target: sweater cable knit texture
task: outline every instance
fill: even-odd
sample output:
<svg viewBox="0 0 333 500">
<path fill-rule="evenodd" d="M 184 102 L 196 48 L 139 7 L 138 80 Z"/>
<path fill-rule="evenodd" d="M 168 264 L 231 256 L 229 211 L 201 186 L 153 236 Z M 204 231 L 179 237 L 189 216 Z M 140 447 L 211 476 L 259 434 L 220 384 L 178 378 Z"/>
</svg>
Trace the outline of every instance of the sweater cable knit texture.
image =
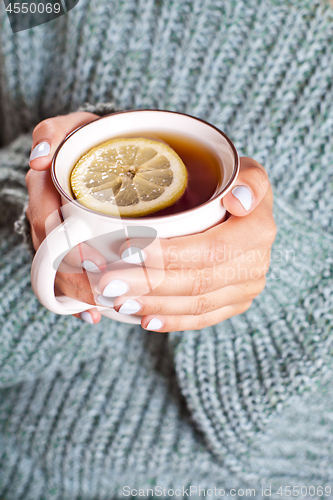
<svg viewBox="0 0 333 500">
<path fill-rule="evenodd" d="M 81 0 L 69 14 L 36 28 L 13 35 L 2 2 L 0 6 L 0 284 L 0 500 L 107 500 L 123 498 L 123 486 L 146 489 L 158 486 L 181 490 L 180 498 L 187 498 L 182 487 L 223 488 L 230 497 L 230 488 L 255 488 L 259 497 L 262 485 L 272 485 L 272 499 L 281 485 L 333 486 L 333 390 L 332 386 L 333 212 L 333 12 L 316 0 Z M 28 167 L 32 129 L 41 119 L 82 109 L 103 115 L 116 109 L 153 108 L 176 110 L 203 118 L 228 133 L 242 155 L 252 156 L 266 167 L 275 192 L 275 216 L 278 229 L 265 289 L 247 312 L 215 326 L 197 331 L 177 332 L 161 335 L 105 319 L 93 327 L 73 317 L 56 316 L 41 306 L 33 294 L 30 281 L 31 257 L 20 236 L 12 230 L 27 200 L 24 177 Z M 23 233 L 22 221 L 15 226 Z"/>
</svg>

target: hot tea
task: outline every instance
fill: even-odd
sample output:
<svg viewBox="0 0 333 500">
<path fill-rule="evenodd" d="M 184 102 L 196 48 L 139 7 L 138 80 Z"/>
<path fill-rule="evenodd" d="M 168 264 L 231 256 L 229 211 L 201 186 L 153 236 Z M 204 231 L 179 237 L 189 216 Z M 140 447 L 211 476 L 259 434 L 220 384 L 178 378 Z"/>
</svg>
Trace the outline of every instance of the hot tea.
<svg viewBox="0 0 333 500">
<path fill-rule="evenodd" d="M 82 204 L 95 211 L 127 218 L 138 217 L 158 217 L 180 213 L 201 205 L 211 199 L 214 194 L 221 185 L 221 160 L 205 145 L 185 135 L 159 132 L 143 133 L 141 137 L 128 135 L 112 139 L 86 152 L 76 165 L 71 175 L 71 182 L 73 193 Z"/>
<path fill-rule="evenodd" d="M 175 214 L 194 208 L 201 205 L 211 199 L 222 183 L 221 166 L 221 161 L 213 151 L 207 146 L 187 136 L 166 134 L 162 132 L 157 134 L 155 131 L 154 136 L 166 142 L 180 157 L 183 161 L 188 171 L 188 182 L 187 187 L 182 197 L 171 206 L 152 214 L 151 217 L 157 217 Z"/>
</svg>

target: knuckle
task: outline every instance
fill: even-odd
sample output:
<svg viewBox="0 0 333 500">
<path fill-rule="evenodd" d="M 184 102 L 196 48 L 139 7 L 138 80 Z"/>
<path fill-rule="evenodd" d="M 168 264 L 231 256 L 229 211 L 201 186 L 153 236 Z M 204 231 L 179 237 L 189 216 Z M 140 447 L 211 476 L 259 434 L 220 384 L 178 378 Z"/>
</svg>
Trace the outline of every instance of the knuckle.
<svg viewBox="0 0 333 500">
<path fill-rule="evenodd" d="M 212 277 L 208 270 L 206 269 L 197 269 L 196 272 L 195 276 L 192 278 L 191 283 L 191 294 L 192 296 L 203 295 L 208 292 L 211 286 L 212 282 Z"/>
<path fill-rule="evenodd" d="M 56 118 L 47 118 L 41 122 L 34 128 L 33 133 L 33 140 L 41 136 L 50 136 L 54 132 L 56 125 Z"/>
<path fill-rule="evenodd" d="M 35 173 L 32 169 L 29 169 L 26 175 L 25 174 L 25 179 L 26 185 L 28 189 L 31 187 L 31 182 L 32 184 Z"/>
<path fill-rule="evenodd" d="M 248 301 L 242 304 L 241 308 L 240 309 L 240 314 L 241 314 L 249 310 L 252 304 L 253 300 L 249 300 L 251 301 Z"/>
<path fill-rule="evenodd" d="M 272 245 L 276 237 L 277 232 L 277 228 L 274 220 L 272 216 L 267 223 L 266 232 L 267 233 L 266 235 L 268 242 Z"/>
<path fill-rule="evenodd" d="M 223 262 L 224 258 L 224 239 L 219 236 L 219 233 L 215 233 L 214 236 L 210 235 L 207 239 L 203 252 L 202 259 L 204 267 L 209 267 L 213 264 L 216 264 L 220 262 Z"/>
<path fill-rule="evenodd" d="M 253 175 L 255 182 L 256 182 L 266 191 L 268 187 L 269 183 L 269 181 L 267 173 L 262 166 L 258 164 L 253 170 Z"/>
<path fill-rule="evenodd" d="M 80 273 L 70 272 L 64 272 L 58 271 L 56 277 L 59 281 L 58 282 L 64 289 L 69 287 L 72 298 L 82 299 L 83 292 L 91 291 L 91 287 L 89 281 L 84 274 Z"/>
<path fill-rule="evenodd" d="M 267 211 L 264 216 L 263 216 L 257 221 L 261 228 L 260 233 L 260 237 L 263 245 L 270 247 L 271 247 L 275 239 L 277 232 L 277 228 L 273 217 L 272 214 L 267 215 Z"/>
<path fill-rule="evenodd" d="M 266 278 L 265 276 L 258 281 L 257 285 L 258 289 L 257 287 L 257 292 L 258 296 L 265 288 L 266 284 Z"/>
<path fill-rule="evenodd" d="M 209 311 L 209 304 L 207 298 L 203 296 L 200 297 L 196 297 L 193 304 L 192 309 L 192 314 L 195 315 L 201 315 Z"/>
<path fill-rule="evenodd" d="M 145 312 L 141 311 L 140 314 L 163 314 L 163 311 L 165 314 L 165 305 L 163 308 L 163 303 L 159 301 L 154 301 L 153 310 L 153 312 L 151 307 L 149 307 L 149 312 Z M 148 309 L 146 305 L 144 308 L 144 309 Z"/>
<path fill-rule="evenodd" d="M 275 236 L 276 234 L 276 224 L 273 215 L 272 211 L 269 211 L 269 215 L 267 216 L 266 223 L 266 229 L 270 234 Z"/>
<path fill-rule="evenodd" d="M 82 301 L 82 297 L 80 291 L 70 279 L 66 278 L 66 281 L 58 278 L 55 279 L 55 284 L 63 294 L 72 298 L 78 300 Z"/>
<path fill-rule="evenodd" d="M 240 289 L 239 297 L 243 298 L 242 299 L 242 303 L 245 300 L 252 300 L 258 296 L 264 289 L 265 287 L 266 281 L 265 277 L 261 277 L 259 278 L 254 280 L 254 279 L 242 285 L 240 285 L 239 291 Z"/>
<path fill-rule="evenodd" d="M 266 284 L 266 280 L 265 276 L 264 276 L 254 282 L 253 284 L 251 293 L 249 295 L 252 300 L 260 294 L 264 289 Z"/>
<path fill-rule="evenodd" d="M 63 294 L 71 297 L 77 299 L 78 297 L 77 291 L 75 287 L 72 289 L 71 281 L 70 280 L 68 275 L 63 273 L 58 270 L 55 277 L 55 288 L 57 289 Z"/>
<path fill-rule="evenodd" d="M 266 192 L 267 189 L 269 185 L 269 181 L 267 172 L 266 171 L 262 165 L 256 161 L 248 158 L 249 168 L 248 172 L 249 178 L 251 178 L 252 183 L 258 185 Z"/>
<path fill-rule="evenodd" d="M 207 325 L 207 318 L 204 316 L 198 316 L 195 321 L 195 324 L 194 328 L 191 329 L 195 330 L 200 330 L 206 327 Z"/>
<path fill-rule="evenodd" d="M 39 218 L 34 218 L 31 223 L 37 238 L 41 241 L 42 240 L 45 238 L 45 225 L 43 221 Z"/>
</svg>

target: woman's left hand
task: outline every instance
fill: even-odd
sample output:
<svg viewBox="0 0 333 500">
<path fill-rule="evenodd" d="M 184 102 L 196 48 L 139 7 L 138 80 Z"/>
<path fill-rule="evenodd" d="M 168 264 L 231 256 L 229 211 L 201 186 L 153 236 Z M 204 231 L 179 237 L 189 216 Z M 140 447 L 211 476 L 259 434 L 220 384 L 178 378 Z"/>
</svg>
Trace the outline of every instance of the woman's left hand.
<svg viewBox="0 0 333 500">
<path fill-rule="evenodd" d="M 99 289 L 105 297 L 117 297 L 114 301 L 114 307 L 119 313 L 142 315 L 142 328 L 162 332 L 199 329 L 218 323 L 247 310 L 256 296 L 265 288 L 265 278 L 269 265 L 271 248 L 276 234 L 276 228 L 272 214 L 273 196 L 266 172 L 262 166 L 251 158 L 241 158 L 241 167 L 236 186 L 223 198 L 223 204 L 230 215 L 227 220 L 200 234 L 160 240 L 157 246 L 153 244 L 145 248 L 142 240 L 134 239 L 129 242 L 134 254 L 144 260 L 143 265 L 132 265 L 129 269 L 114 270 L 105 273 L 99 283 Z M 128 254 L 127 244 L 120 251 L 123 256 Z"/>
</svg>

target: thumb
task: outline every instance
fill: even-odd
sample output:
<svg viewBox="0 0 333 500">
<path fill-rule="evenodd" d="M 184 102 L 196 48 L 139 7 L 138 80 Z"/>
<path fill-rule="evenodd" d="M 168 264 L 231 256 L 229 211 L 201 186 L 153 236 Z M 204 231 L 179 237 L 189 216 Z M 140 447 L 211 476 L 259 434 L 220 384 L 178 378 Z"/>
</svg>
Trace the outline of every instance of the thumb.
<svg viewBox="0 0 333 500">
<path fill-rule="evenodd" d="M 76 112 L 70 114 L 47 119 L 39 123 L 35 128 L 33 132 L 33 142 L 29 166 L 35 170 L 46 170 L 50 168 L 53 157 L 56 150 L 59 145 L 65 138 L 69 134 L 77 128 L 98 118 L 98 116 L 92 113 L 84 112 Z"/>
<path fill-rule="evenodd" d="M 223 199 L 223 204 L 227 211 L 233 215 L 240 217 L 247 215 L 253 211 L 257 207 L 264 197 L 269 187 L 269 182 L 267 174 L 263 167 L 257 162 L 250 158 L 244 157 L 240 159 L 240 171 L 233 188 Z"/>
</svg>

